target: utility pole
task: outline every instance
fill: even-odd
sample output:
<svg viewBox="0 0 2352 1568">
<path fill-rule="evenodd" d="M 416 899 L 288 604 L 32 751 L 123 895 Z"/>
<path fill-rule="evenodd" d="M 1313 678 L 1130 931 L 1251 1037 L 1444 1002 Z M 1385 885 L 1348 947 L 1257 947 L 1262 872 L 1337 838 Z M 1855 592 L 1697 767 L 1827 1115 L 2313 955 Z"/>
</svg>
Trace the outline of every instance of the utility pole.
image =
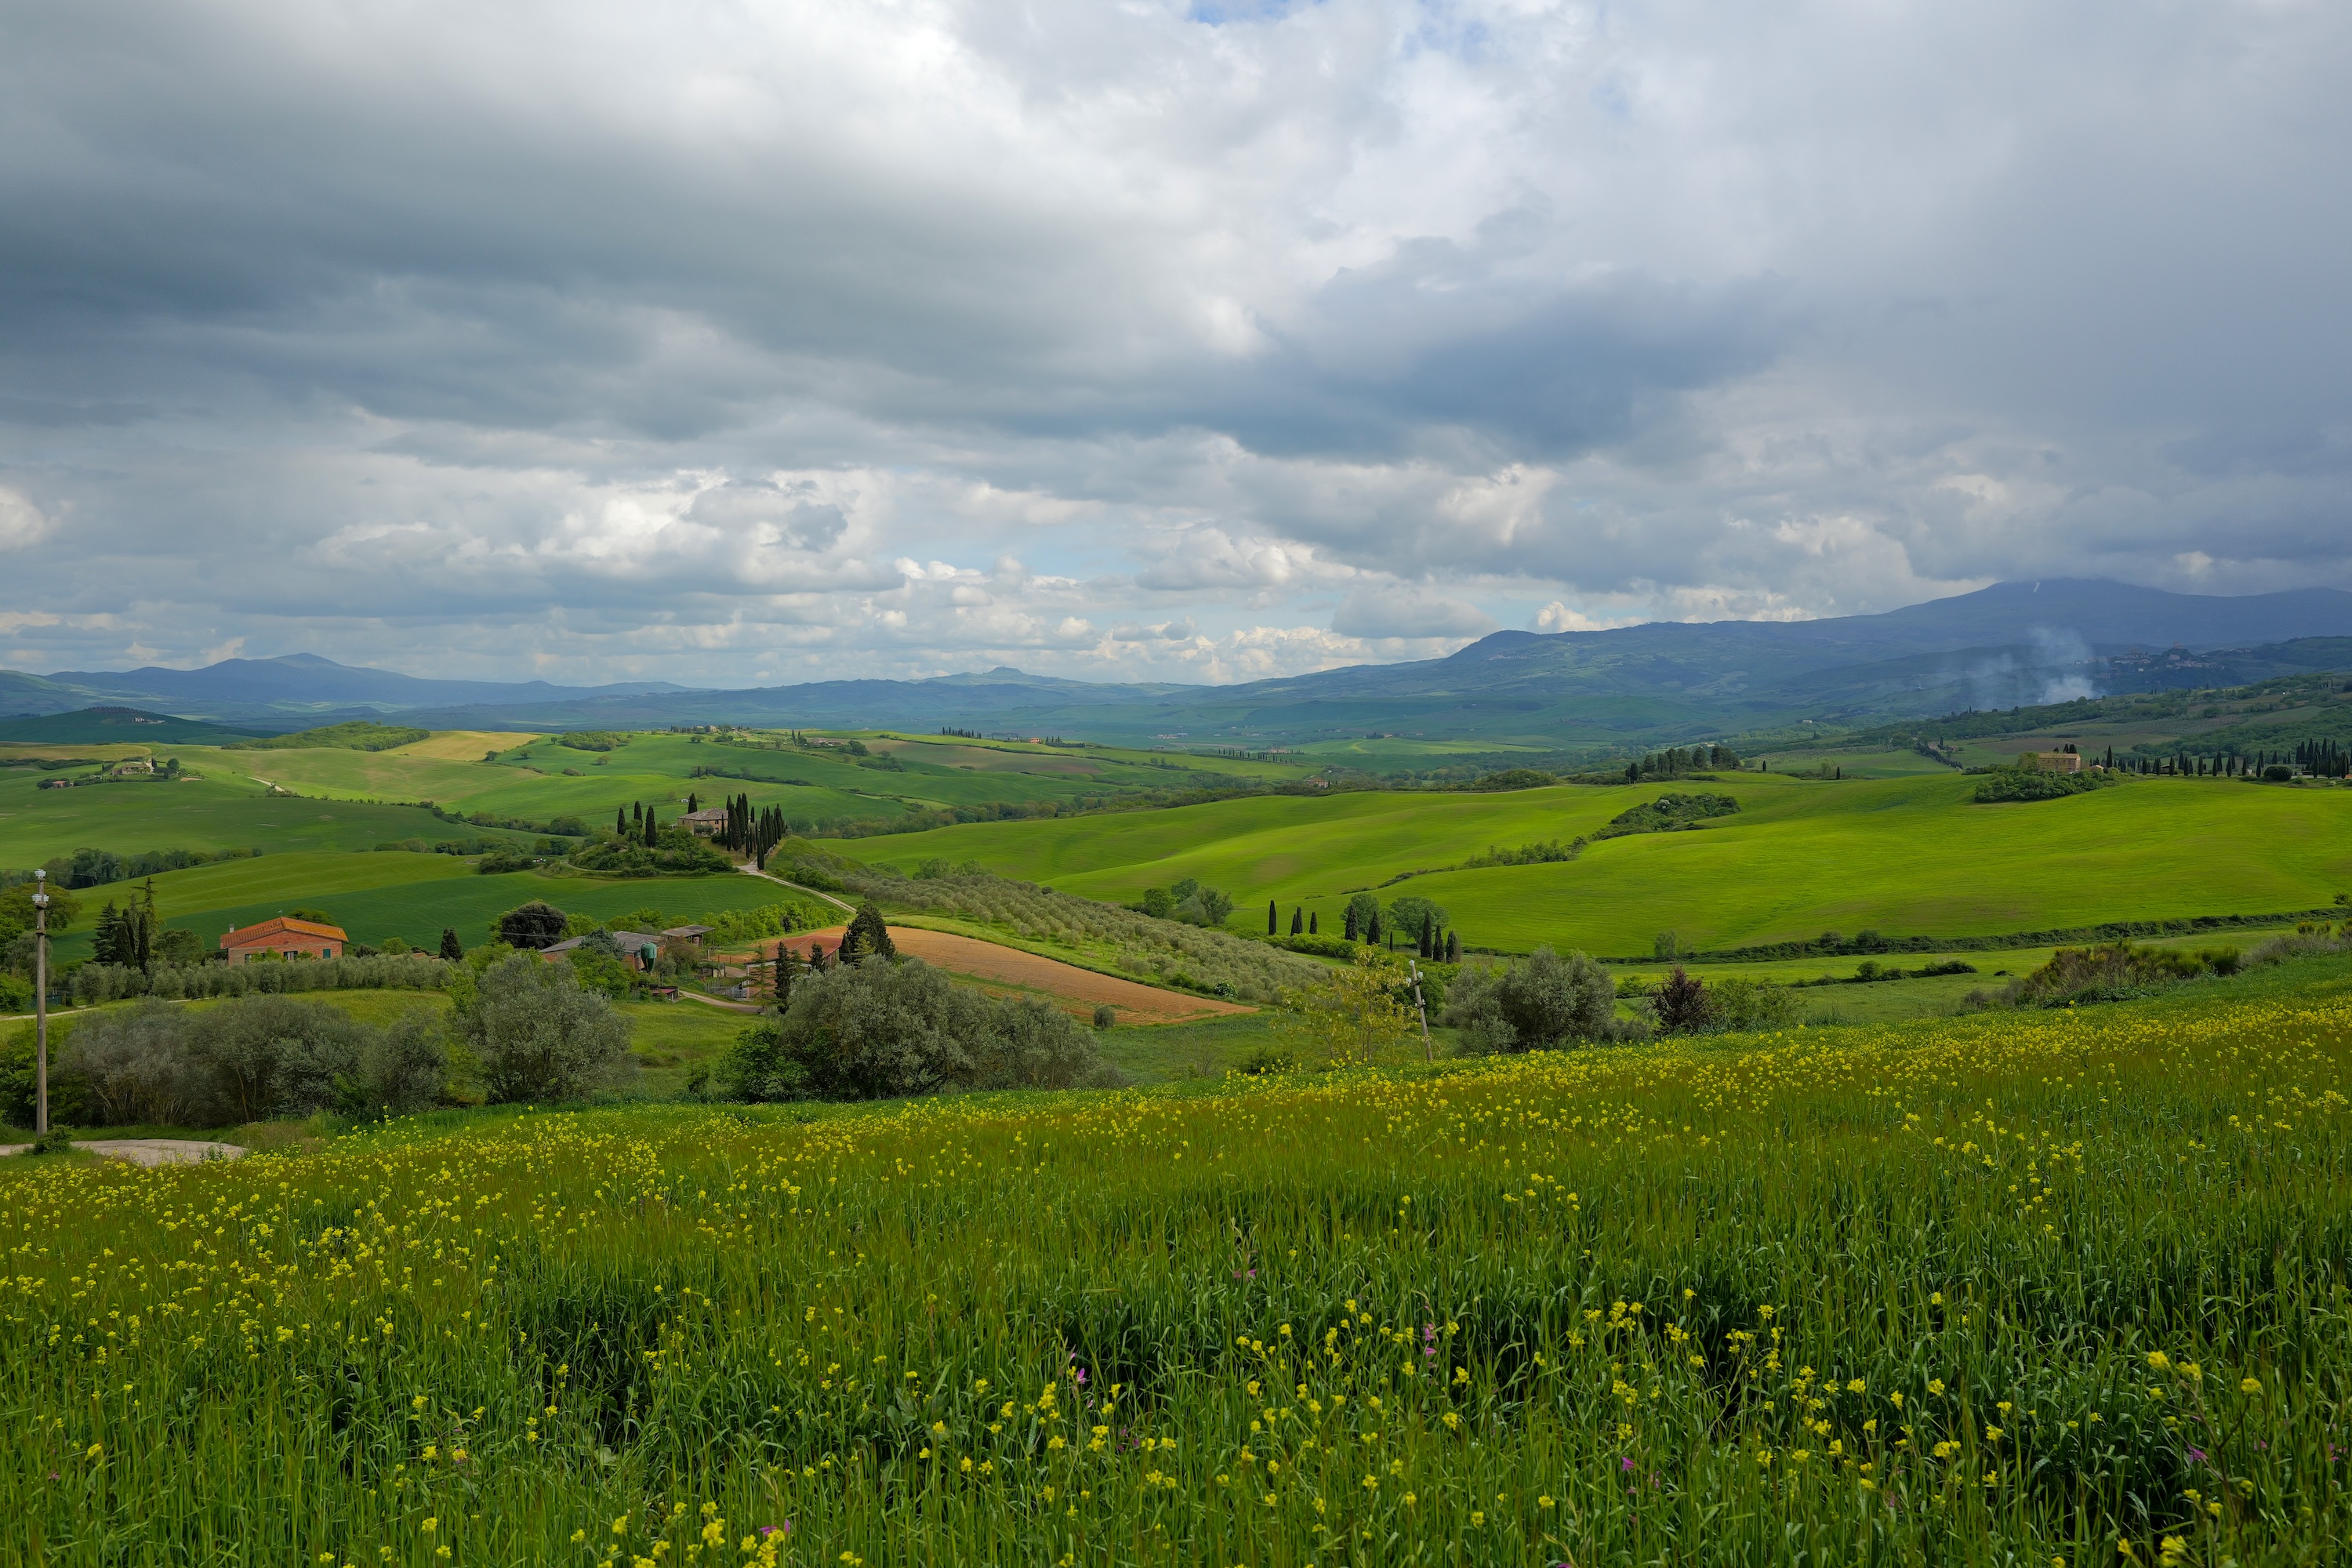
<svg viewBox="0 0 2352 1568">
<path fill-rule="evenodd" d="M 1409 972 L 1411 975 L 1412 992 L 1423 1039 L 1425 1061 L 1433 1062 L 1433 1049 L 1427 1023 L 1425 1004 L 1416 960 L 1409 959 Z"/>
<path fill-rule="evenodd" d="M 47 952 L 46 911 L 50 900 L 46 889 L 46 869 L 36 868 L 36 890 L 32 899 L 35 914 L 36 962 L 37 1110 L 36 1136 L 45 1136 L 49 1131 L 48 1108 L 46 959 Z"/>
</svg>

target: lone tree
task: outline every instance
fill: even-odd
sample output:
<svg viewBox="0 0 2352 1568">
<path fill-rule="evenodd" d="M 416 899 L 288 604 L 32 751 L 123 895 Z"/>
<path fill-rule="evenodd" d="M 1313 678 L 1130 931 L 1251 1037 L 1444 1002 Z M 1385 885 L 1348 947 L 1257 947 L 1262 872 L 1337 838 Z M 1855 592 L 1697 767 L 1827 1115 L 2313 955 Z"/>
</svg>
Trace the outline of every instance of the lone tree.
<svg viewBox="0 0 2352 1568">
<path fill-rule="evenodd" d="M 563 940 L 568 921 L 564 912 L 543 901 L 532 900 L 508 911 L 499 918 L 497 932 L 500 940 L 516 948 L 534 951 L 543 949 Z"/>
<path fill-rule="evenodd" d="M 882 916 L 870 900 L 863 903 L 845 928 L 835 954 L 836 963 L 848 963 L 870 956 L 895 958 L 896 951 Z"/>
<path fill-rule="evenodd" d="M 520 952 L 483 973 L 474 994 L 451 1011 L 455 1032 L 475 1054 L 488 1097 L 493 1102 L 576 1100 L 630 1074 L 635 1065 L 628 1053 L 629 1024 L 603 994 L 582 988 L 572 965 L 548 963 Z"/>
<path fill-rule="evenodd" d="M 1684 967 L 1677 965 L 1651 1000 L 1661 1030 L 1667 1032 L 1697 1032 L 1714 1022 L 1715 1007 L 1704 984 L 1687 974 Z"/>
<path fill-rule="evenodd" d="M 464 957 L 464 951 L 455 928 L 445 928 L 441 935 L 437 955 L 443 960 L 453 963 L 461 962 Z"/>
<path fill-rule="evenodd" d="M 1276 900 L 1270 899 L 1267 913 L 1269 937 L 1278 935 L 1278 911 Z"/>
</svg>

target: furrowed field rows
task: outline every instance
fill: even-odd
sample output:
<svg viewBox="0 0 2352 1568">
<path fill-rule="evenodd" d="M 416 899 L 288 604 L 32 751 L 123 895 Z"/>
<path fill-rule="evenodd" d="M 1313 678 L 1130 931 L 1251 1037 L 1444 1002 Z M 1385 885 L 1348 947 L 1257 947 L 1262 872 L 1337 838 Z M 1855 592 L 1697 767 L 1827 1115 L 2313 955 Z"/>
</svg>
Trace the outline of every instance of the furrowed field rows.
<svg viewBox="0 0 2352 1568">
<path fill-rule="evenodd" d="M 153 1174 L 86 1164 L 8 1169 L 0 1396 L 19 1438 L 0 1465 L 0 1524 L 27 1562 L 400 1563 L 1356 1563 L 1926 1561 L 2302 1563 L 2344 1532 L 2342 1404 L 2352 1383 L 2346 980 L 2315 960 L 2206 1000 L 1492 1059 L 1432 1070 L 1229 1082 L 1213 1091 L 994 1096 L 872 1109 L 648 1110 L 401 1123 L 313 1154 Z"/>
</svg>

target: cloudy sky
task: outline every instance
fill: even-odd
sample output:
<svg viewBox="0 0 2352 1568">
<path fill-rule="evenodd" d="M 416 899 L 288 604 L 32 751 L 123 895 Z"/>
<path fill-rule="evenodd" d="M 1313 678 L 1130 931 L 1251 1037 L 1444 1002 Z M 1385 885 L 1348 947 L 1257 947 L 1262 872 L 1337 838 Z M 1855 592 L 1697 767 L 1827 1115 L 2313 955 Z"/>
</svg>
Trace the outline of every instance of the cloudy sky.
<svg viewBox="0 0 2352 1568">
<path fill-rule="evenodd" d="M 1979 4 L 1323 0 L 814 0 L 808 4 L 247 0 L 0 0 L 0 664 L 39 671 L 309 651 L 429 675 L 740 683 L 1016 666 L 1076 676 L 1213 681 L 1445 651 L 1487 630 L 1875 611 L 2011 577 L 2083 574 L 2219 593 L 2352 582 L 2352 6 L 2318 0 L 1979 0 Z"/>
</svg>

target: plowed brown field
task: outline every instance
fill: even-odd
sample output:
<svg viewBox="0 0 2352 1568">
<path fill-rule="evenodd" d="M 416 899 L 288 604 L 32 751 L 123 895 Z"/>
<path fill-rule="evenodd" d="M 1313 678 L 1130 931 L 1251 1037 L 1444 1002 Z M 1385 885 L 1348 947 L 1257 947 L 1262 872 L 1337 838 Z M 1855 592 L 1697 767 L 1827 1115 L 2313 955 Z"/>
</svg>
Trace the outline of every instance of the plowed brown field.
<svg viewBox="0 0 2352 1568">
<path fill-rule="evenodd" d="M 888 929 L 897 949 L 955 975 L 973 981 L 992 994 L 1022 994 L 1045 996 L 1075 1016 L 1089 1016 L 1097 1005 L 1108 1004 L 1117 1009 L 1121 1023 L 1156 1024 L 1250 1012 L 1246 1005 L 1150 986 L 960 934 L 893 925 Z M 803 959 L 814 943 L 830 953 L 837 948 L 844 927 L 838 925 L 790 934 L 781 940 Z M 775 938 L 758 944 L 772 952 Z"/>
</svg>

